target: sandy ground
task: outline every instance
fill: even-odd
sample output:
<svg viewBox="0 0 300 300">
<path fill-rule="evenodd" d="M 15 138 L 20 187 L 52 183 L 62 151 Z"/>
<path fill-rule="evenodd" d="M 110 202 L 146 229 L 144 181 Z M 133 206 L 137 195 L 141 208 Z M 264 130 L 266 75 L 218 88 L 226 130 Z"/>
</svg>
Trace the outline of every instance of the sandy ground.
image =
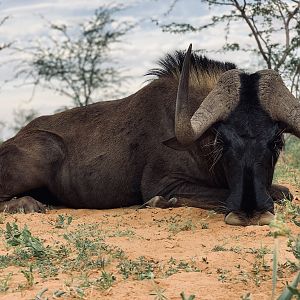
<svg viewBox="0 0 300 300">
<path fill-rule="evenodd" d="M 113 275 L 115 279 L 109 288 L 101 288 L 84 282 L 82 277 L 95 278 L 101 274 L 100 268 L 85 268 L 86 261 L 96 257 L 97 253 L 85 258 L 84 263 L 78 262 L 79 269 L 62 267 L 62 261 L 57 261 L 58 271 L 53 275 L 44 277 L 40 276 L 38 270 L 33 268 L 33 278 L 30 285 L 21 271 L 29 268 L 25 266 L 9 266 L 1 269 L 2 292 L 0 294 L 0 299 L 110 299 L 183 299 L 179 293 L 184 292 L 187 300 L 192 294 L 198 299 L 271 299 L 272 287 L 272 261 L 274 245 L 274 237 L 270 234 L 271 230 L 269 226 L 261 226 L 235 227 L 224 224 L 223 216 L 196 208 L 150 209 L 138 210 L 132 208 L 108 210 L 73 210 L 69 209 L 51 210 L 44 214 L 29 214 L 1 215 L 1 240 L 0 255 L 12 254 L 15 248 L 7 245 L 5 237 L 6 223 L 17 223 L 20 229 L 26 224 L 33 236 L 37 237 L 46 245 L 53 248 L 65 243 L 64 234 L 77 233 L 80 239 L 99 241 L 100 235 L 106 245 L 115 246 L 124 251 L 126 258 L 110 258 L 111 262 L 103 269 Z M 287 237 L 278 237 L 280 273 L 276 290 L 277 297 L 285 287 L 286 281 L 290 282 L 295 275 L 287 265 L 287 260 L 296 261 L 287 247 Z M 142 255 L 152 268 L 144 280 L 139 274 L 130 274 L 126 279 L 117 265 L 124 260 L 133 262 L 138 260 Z M 71 225 L 56 226 L 58 215 L 72 216 Z M 75 250 L 66 257 L 73 263 L 78 254 Z M 299 229 L 289 221 L 288 226 L 295 235 Z M 6 291 L 3 290 L 3 283 L 9 274 Z M 299 198 L 300 192 L 294 189 L 294 194 Z M 33 264 L 36 258 L 31 258 Z M 294 201 L 299 204 L 299 200 Z"/>
</svg>

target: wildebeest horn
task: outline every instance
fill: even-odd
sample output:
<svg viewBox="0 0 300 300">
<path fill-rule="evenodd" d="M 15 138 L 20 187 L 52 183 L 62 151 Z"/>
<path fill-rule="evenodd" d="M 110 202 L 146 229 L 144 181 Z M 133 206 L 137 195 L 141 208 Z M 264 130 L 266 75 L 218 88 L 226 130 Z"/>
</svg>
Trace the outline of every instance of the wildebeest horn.
<svg viewBox="0 0 300 300">
<path fill-rule="evenodd" d="M 273 120 L 282 122 L 289 126 L 292 130 L 293 134 L 300 138 L 300 105 L 299 101 L 295 98 L 285 85 L 280 75 L 276 71 L 272 70 L 264 70 L 257 72 L 260 76 L 259 83 L 259 94 L 260 102 L 263 107 L 270 115 Z"/>
<path fill-rule="evenodd" d="M 190 64 L 192 47 L 192 44 L 190 44 L 185 56 L 180 76 L 179 84 L 177 94 L 176 106 L 175 121 L 175 134 L 178 141 L 183 144 L 188 144 L 194 140 L 194 136 L 195 134 L 192 129 L 190 120 L 189 93 Z"/>
<path fill-rule="evenodd" d="M 240 78 L 241 71 L 235 69 L 224 72 L 221 76 L 214 88 L 203 101 L 200 106 L 190 119 L 189 104 L 189 77 L 192 44 L 190 45 L 186 54 L 185 57 L 181 73 L 177 95 L 175 125 L 175 133 L 178 141 L 183 144 L 189 144 L 197 139 L 213 124 L 218 121 L 224 120 L 237 105 L 239 100 Z"/>
</svg>

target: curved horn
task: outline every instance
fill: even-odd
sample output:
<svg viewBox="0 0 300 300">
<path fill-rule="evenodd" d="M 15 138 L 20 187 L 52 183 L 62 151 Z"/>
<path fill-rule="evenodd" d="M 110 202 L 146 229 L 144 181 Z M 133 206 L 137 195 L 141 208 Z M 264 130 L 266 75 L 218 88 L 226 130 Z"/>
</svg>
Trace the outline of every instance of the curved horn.
<svg viewBox="0 0 300 300">
<path fill-rule="evenodd" d="M 189 98 L 188 94 L 189 90 L 189 78 L 191 53 L 192 45 L 190 45 L 186 54 L 185 57 L 181 73 L 177 95 L 176 105 L 175 126 L 175 132 L 177 140 L 182 144 L 189 144 L 197 139 L 214 123 L 221 120 L 224 120 L 237 105 L 239 100 L 240 77 L 241 71 L 235 69 L 227 71 L 222 74 L 215 87 L 208 95 L 197 110 L 190 120 L 189 103 Z"/>
<path fill-rule="evenodd" d="M 260 102 L 263 107 L 270 115 L 273 120 L 283 122 L 289 126 L 297 137 L 300 138 L 300 105 L 299 101 L 295 98 L 285 85 L 280 75 L 276 71 L 272 70 L 264 70 L 257 72 L 260 76 L 259 83 L 259 94 Z"/>
<path fill-rule="evenodd" d="M 215 87 L 208 95 L 203 101 L 200 106 L 194 114 L 191 119 L 191 125 L 193 130 L 195 134 L 196 139 L 200 137 L 210 126 L 219 121 L 224 120 L 228 117 L 230 113 L 234 110 L 239 102 L 240 98 L 240 78 L 241 70 L 234 69 L 225 72 L 222 74 Z"/>
<path fill-rule="evenodd" d="M 178 141 L 183 144 L 188 144 L 194 140 L 194 133 L 191 128 L 189 106 L 189 88 L 190 66 L 191 54 L 192 48 L 192 44 L 190 44 L 185 56 L 180 76 L 179 84 L 177 94 L 176 104 L 175 121 L 175 134 Z"/>
</svg>

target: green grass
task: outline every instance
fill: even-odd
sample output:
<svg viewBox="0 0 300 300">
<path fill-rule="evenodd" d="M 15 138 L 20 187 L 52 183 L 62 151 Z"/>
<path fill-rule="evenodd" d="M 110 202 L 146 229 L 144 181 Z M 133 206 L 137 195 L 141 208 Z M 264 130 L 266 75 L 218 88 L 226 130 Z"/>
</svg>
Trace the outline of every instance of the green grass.
<svg viewBox="0 0 300 300">
<path fill-rule="evenodd" d="M 213 247 L 211 251 L 216 252 L 227 251 L 229 250 L 222 245 L 217 245 Z"/>
<path fill-rule="evenodd" d="M 280 183 L 284 182 L 288 182 L 297 187 L 300 188 L 300 142 L 298 138 L 289 135 L 286 139 L 286 143 L 284 151 L 282 152 L 276 167 L 274 175 L 274 182 Z"/>
<path fill-rule="evenodd" d="M 152 291 L 150 293 L 151 296 L 154 296 L 154 300 L 165 300 L 169 299 L 165 296 L 164 292 L 165 294 L 165 289 L 162 288 L 157 284 L 153 281 L 153 286 L 154 286 Z"/>
<path fill-rule="evenodd" d="M 184 292 L 181 292 L 180 297 L 181 295 L 181 300 L 193 300 L 197 297 L 194 295 L 186 296 Z"/>
<path fill-rule="evenodd" d="M 294 223 L 300 230 L 300 207 L 286 200 L 277 212 L 276 218 L 270 225 L 273 230 L 272 234 L 275 240 L 275 245 L 273 255 L 273 264 L 272 287 L 272 299 L 275 299 L 275 294 L 278 277 L 280 277 L 280 272 L 282 272 L 287 268 L 289 268 L 289 271 L 296 274 L 293 281 L 287 284 L 286 288 L 282 292 L 278 300 L 288 300 L 295 296 L 298 300 L 300 297 L 300 291 L 299 287 L 300 281 L 300 234 L 292 234 L 291 230 L 286 222 L 289 221 Z M 278 261 L 278 243 L 277 238 L 280 236 L 284 236 L 288 238 L 287 245 L 289 250 L 294 256 L 294 261 L 287 260 L 285 263 L 280 265 Z"/>
<path fill-rule="evenodd" d="M 54 224 L 53 224 L 55 228 L 57 228 L 61 229 L 65 228 L 69 226 L 73 220 L 73 217 L 72 216 L 62 215 L 58 215 L 56 220 Z"/>
<path fill-rule="evenodd" d="M 57 291 L 58 295 L 62 293 L 79 298 L 86 297 L 87 289 L 92 288 L 102 291 L 110 288 L 119 281 L 128 279 L 139 280 L 149 280 L 168 277 L 179 272 L 201 272 L 194 261 L 177 260 L 172 257 L 163 263 L 141 256 L 131 260 L 121 248 L 108 244 L 105 239 L 113 237 L 126 238 L 138 238 L 132 230 L 118 226 L 103 230 L 101 223 L 93 224 L 80 224 L 70 227 L 73 218 L 59 214 L 55 222 L 50 223 L 56 230 L 55 232 L 57 239 L 49 244 L 31 233 L 30 229 L 26 225 L 22 228 L 15 222 L 6 224 L 6 230 L 1 231 L 8 254 L 0 255 L 0 269 L 11 267 L 17 267 L 18 271 L 0 278 L 0 292 L 4 293 L 18 291 L 33 288 L 41 279 L 58 278 L 62 274 L 69 274 L 68 280 L 64 283 L 68 291 Z M 18 272 L 22 274 L 24 279 L 18 286 L 10 287 L 10 283 Z M 48 291 L 47 286 L 37 294 L 43 296 Z M 179 225 L 181 230 L 191 230 L 188 228 L 183 228 Z M 162 297 L 158 291 L 156 297 Z"/>
<path fill-rule="evenodd" d="M 0 293 L 6 292 L 9 288 L 9 283 L 11 279 L 13 274 L 11 273 L 10 273 L 6 275 L 1 278 L 0 279 Z"/>
</svg>

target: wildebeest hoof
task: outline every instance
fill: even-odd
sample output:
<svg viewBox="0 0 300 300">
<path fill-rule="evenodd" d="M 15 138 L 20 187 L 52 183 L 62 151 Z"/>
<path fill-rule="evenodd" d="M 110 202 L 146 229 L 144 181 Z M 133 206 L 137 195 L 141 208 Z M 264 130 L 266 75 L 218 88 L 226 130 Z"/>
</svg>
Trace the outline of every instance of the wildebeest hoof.
<svg viewBox="0 0 300 300">
<path fill-rule="evenodd" d="M 254 225 L 268 225 L 273 221 L 275 216 L 270 212 L 268 211 L 260 215 L 256 224 L 251 224 Z"/>
<path fill-rule="evenodd" d="M 176 206 L 177 200 L 178 202 L 177 198 L 174 198 L 174 197 L 169 200 L 168 200 L 161 196 L 156 196 L 154 197 L 145 203 L 141 206 L 139 207 L 142 208 L 150 207 L 163 208 L 167 208 Z"/>
<path fill-rule="evenodd" d="M 21 213 L 19 212 L 27 213 L 40 212 L 44 213 L 46 211 L 45 206 L 45 205 L 40 202 L 29 196 L 25 196 L 20 198 L 15 198 L 9 201 L 7 201 L 0 203 L 1 212 L 2 211 L 8 213 Z"/>
<path fill-rule="evenodd" d="M 150 207 L 159 207 L 157 206 L 161 201 L 161 203 L 165 201 L 167 201 L 161 196 L 156 196 L 152 198 L 139 207 L 140 209 Z"/>
<path fill-rule="evenodd" d="M 178 199 L 174 197 L 169 200 L 168 201 L 169 206 L 167 207 L 175 207 L 178 201 Z"/>
</svg>

